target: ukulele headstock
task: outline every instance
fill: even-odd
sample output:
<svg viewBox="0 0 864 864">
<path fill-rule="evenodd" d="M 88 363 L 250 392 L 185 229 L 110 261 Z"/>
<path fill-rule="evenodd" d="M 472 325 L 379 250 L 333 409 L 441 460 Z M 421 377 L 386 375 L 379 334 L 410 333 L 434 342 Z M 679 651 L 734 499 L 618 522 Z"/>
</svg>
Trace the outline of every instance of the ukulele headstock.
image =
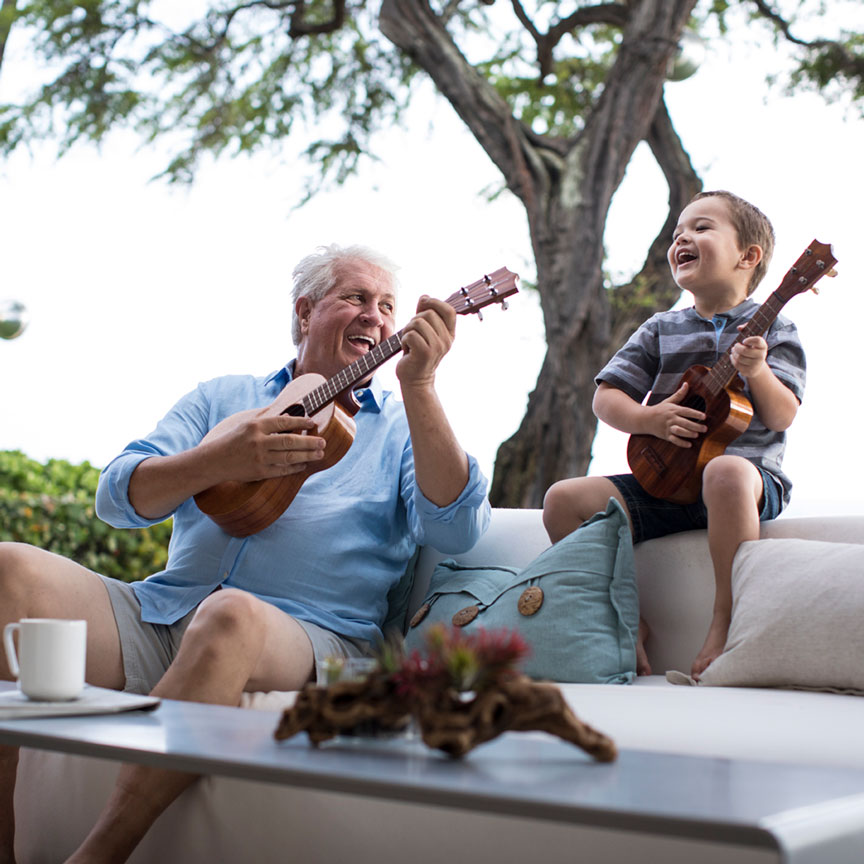
<svg viewBox="0 0 864 864">
<path fill-rule="evenodd" d="M 837 271 L 833 268 L 837 261 L 833 254 L 831 244 L 824 244 L 814 239 L 808 247 L 786 274 L 780 286 L 777 291 L 785 302 L 797 294 L 810 290 L 819 293 L 816 284 L 823 276 L 832 277 L 837 276 Z"/>
<path fill-rule="evenodd" d="M 508 308 L 506 298 L 518 292 L 517 281 L 518 275 L 502 267 L 452 294 L 446 301 L 450 305 L 460 314 L 477 314 L 482 321 L 481 309 L 495 303 L 501 304 L 503 310 Z"/>
</svg>

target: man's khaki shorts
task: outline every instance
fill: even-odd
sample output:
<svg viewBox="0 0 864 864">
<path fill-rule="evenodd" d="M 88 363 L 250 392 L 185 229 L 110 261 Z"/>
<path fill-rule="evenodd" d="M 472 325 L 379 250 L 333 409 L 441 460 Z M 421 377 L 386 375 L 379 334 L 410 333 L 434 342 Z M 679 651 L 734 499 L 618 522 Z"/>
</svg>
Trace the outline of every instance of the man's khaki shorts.
<svg viewBox="0 0 864 864">
<path fill-rule="evenodd" d="M 124 691 L 145 694 L 151 692 L 176 657 L 185 631 L 195 614 L 196 608 L 171 625 L 149 623 L 141 621 L 141 606 L 131 585 L 116 579 L 101 576 L 110 599 L 119 633 L 124 670 L 126 678 Z M 329 658 L 367 657 L 370 653 L 368 642 L 340 636 L 315 624 L 294 618 L 306 634 L 312 644 L 317 680 L 326 681 L 324 663 Z"/>
</svg>

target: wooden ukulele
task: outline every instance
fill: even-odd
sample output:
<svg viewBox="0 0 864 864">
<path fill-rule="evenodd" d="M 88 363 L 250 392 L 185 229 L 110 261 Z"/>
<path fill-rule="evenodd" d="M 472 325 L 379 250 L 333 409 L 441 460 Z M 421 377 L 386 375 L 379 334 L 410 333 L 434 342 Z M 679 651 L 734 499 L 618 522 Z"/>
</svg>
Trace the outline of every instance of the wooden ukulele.
<svg viewBox="0 0 864 864">
<path fill-rule="evenodd" d="M 695 502 L 700 495 L 703 469 L 710 460 L 723 453 L 728 445 L 748 428 L 753 415 L 752 405 L 742 392 L 744 384 L 731 361 L 731 347 L 749 337 L 766 333 L 784 305 L 795 295 L 811 289 L 816 293 L 815 284 L 822 276 L 835 276 L 833 267 L 836 262 L 830 246 L 814 240 L 786 274 L 780 285 L 759 308 L 724 355 L 711 368 L 695 364 L 685 372 L 676 388 L 687 382 L 688 390 L 681 404 L 705 412 L 707 431 L 692 441 L 691 448 L 682 448 L 668 441 L 649 435 L 632 435 L 628 440 L 627 457 L 632 473 L 644 490 L 655 497 L 682 504 Z"/>
<path fill-rule="evenodd" d="M 356 429 L 352 416 L 358 411 L 359 405 L 353 395 L 353 387 L 402 349 L 402 335 L 404 331 L 400 330 L 328 380 L 318 374 L 305 374 L 289 382 L 272 404 L 264 409 L 250 409 L 230 416 L 212 428 L 202 440 L 207 441 L 226 433 L 252 417 L 284 414 L 313 417 L 318 427 L 310 432 L 326 439 L 325 457 L 297 474 L 248 482 L 228 481 L 220 483 L 194 496 L 197 506 L 231 536 L 244 537 L 259 532 L 271 524 L 287 509 L 308 476 L 336 464 L 350 448 Z M 519 292 L 516 283 L 518 276 L 505 268 L 501 268 L 452 294 L 446 301 L 459 314 L 477 313 L 482 320 L 481 308 L 498 302 L 507 309 L 506 297 Z"/>
</svg>

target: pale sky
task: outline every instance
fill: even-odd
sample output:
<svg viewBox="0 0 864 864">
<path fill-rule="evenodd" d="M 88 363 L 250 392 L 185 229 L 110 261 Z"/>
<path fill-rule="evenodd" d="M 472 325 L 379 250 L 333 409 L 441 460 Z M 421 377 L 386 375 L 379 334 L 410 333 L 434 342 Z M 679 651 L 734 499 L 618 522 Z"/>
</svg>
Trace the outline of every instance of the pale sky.
<svg viewBox="0 0 864 864">
<path fill-rule="evenodd" d="M 406 321 L 421 292 L 443 297 L 501 265 L 534 279 L 524 209 L 511 195 L 487 204 L 479 192 L 498 181 L 495 169 L 443 100 L 426 95 L 411 113 L 409 130 L 393 129 L 380 139 L 380 162 L 364 169 L 362 176 L 294 211 L 306 169 L 290 152 L 206 163 L 192 189 L 172 189 L 150 178 L 167 163 L 166 153 L 142 148 L 132 135 L 116 133 L 101 151 L 82 145 L 57 162 L 50 143 L 0 162 L 0 299 L 15 298 L 27 304 L 32 322 L 20 339 L 0 342 L 0 449 L 20 449 L 38 461 L 53 457 L 104 465 L 131 439 L 147 434 L 178 397 L 201 381 L 228 372 L 267 374 L 294 356 L 290 335 L 290 272 L 298 259 L 323 243 L 367 243 L 401 264 L 400 322 Z M 745 46 L 733 52 L 713 43 L 698 74 L 666 88 L 669 111 L 707 188 L 727 188 L 754 202 L 772 219 L 779 238 L 773 264 L 755 299 L 763 301 L 813 238 L 833 244 L 840 276 L 820 282 L 821 294 L 795 296 L 783 311 L 797 323 L 809 360 L 805 400 L 790 431 L 784 467 L 795 485 L 789 515 L 864 512 L 858 489 L 857 341 L 864 313 L 862 234 L 864 119 L 817 96 L 769 97 L 759 66 L 773 61 L 771 47 Z M 544 354 L 543 326 L 536 298 L 525 290 L 512 298 L 509 311 L 490 308 L 482 321 L 460 318 L 456 344 L 439 371 L 438 387 L 460 439 L 490 477 L 497 446 L 517 429 Z M 639 150 L 613 206 L 606 237 L 610 269 L 626 274 L 637 267 L 665 216 L 667 189 L 647 150 Z M 590 474 L 626 470 L 625 436 L 601 428 Z M 17 81 L 13 57 L 24 49 L 11 43 L 0 81 L 0 101 L 10 98 Z M 388 387 L 397 388 L 392 360 L 379 373 Z"/>
</svg>

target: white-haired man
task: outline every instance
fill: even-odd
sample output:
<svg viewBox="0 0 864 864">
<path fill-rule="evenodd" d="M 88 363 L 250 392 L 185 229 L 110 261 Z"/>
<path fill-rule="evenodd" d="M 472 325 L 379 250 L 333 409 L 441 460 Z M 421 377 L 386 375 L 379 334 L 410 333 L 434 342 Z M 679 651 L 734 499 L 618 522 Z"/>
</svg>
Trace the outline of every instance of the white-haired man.
<svg viewBox="0 0 864 864">
<path fill-rule="evenodd" d="M 455 311 L 446 303 L 424 297 L 402 334 L 403 352 L 396 367 L 404 403 L 397 402 L 372 376 L 357 387 L 356 440 L 342 460 L 326 471 L 310 474 L 287 511 L 270 526 L 247 538 L 230 537 L 197 507 L 192 497 L 222 481 L 248 481 L 292 474 L 323 458 L 326 446 L 309 417 L 248 415 L 227 434 L 203 439 L 217 423 L 243 410 L 269 406 L 290 380 L 311 372 L 330 378 L 395 332 L 396 281 L 391 263 L 366 248 L 329 246 L 303 259 L 295 270 L 293 335 L 297 358 L 269 377 L 229 376 L 206 382 L 180 400 L 147 437 L 132 442 L 102 473 L 97 494 L 97 514 L 115 527 L 143 527 L 173 515 L 174 533 L 166 570 L 131 585 L 99 576 L 70 561 L 24 544 L 0 544 L 0 616 L 6 621 L 29 617 L 85 618 L 88 622 L 88 681 L 93 684 L 180 699 L 237 705 L 244 690 L 296 689 L 316 677 L 325 657 L 367 655 L 381 635 L 389 589 L 398 582 L 417 544 L 430 544 L 451 554 L 471 547 L 488 525 L 489 512 L 485 477 L 458 443 L 434 389 L 436 368 L 455 338 Z M 125 765 L 102 815 L 71 861 L 124 861 L 160 813 L 195 779 L 190 775 Z M 0 862 L 13 859 L 12 791 L 17 752 L 1 749 Z"/>
</svg>

